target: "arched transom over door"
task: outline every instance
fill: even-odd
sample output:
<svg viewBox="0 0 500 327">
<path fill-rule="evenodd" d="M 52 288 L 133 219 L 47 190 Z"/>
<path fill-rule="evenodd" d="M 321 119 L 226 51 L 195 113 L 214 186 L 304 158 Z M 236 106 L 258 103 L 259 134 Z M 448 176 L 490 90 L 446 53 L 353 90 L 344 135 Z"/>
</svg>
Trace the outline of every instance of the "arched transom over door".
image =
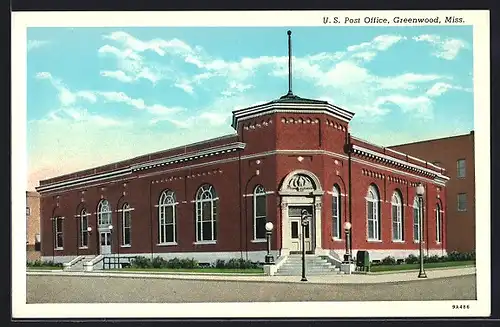
<svg viewBox="0 0 500 327">
<path fill-rule="evenodd" d="M 303 170 L 298 170 L 290 173 L 282 181 L 279 194 L 281 198 L 281 215 L 282 247 L 281 251 L 284 255 L 288 254 L 299 253 L 302 251 L 302 237 L 304 240 L 305 250 L 310 253 L 318 253 L 322 252 L 321 245 L 321 202 L 323 191 L 320 181 L 316 175 L 311 172 Z M 302 229 L 301 222 L 301 212 L 306 209 L 312 218 L 308 226 Z"/>
</svg>

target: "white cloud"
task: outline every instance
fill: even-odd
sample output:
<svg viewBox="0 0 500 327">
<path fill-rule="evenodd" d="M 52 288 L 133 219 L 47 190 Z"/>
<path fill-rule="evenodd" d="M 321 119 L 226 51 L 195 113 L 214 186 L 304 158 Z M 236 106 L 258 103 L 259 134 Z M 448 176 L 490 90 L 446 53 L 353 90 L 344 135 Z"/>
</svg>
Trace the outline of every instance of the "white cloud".
<svg viewBox="0 0 500 327">
<path fill-rule="evenodd" d="M 113 126 L 122 126 L 130 123 L 129 122 L 123 121 L 100 115 L 89 113 L 88 109 L 79 107 L 63 107 L 59 109 L 49 112 L 46 118 L 41 120 L 47 122 L 63 122 L 66 124 L 88 122 L 96 125 L 97 126 L 102 126 L 106 127 Z"/>
<path fill-rule="evenodd" d="M 406 38 L 398 35 L 379 35 L 369 42 L 364 42 L 360 44 L 356 45 L 349 46 L 346 50 L 350 52 L 357 51 L 365 51 L 372 50 L 381 51 L 385 51 L 395 44 Z"/>
<path fill-rule="evenodd" d="M 68 106 L 74 104 L 79 98 L 87 100 L 88 102 L 95 103 L 97 99 L 94 93 L 90 91 L 79 91 L 75 93 L 71 92 L 62 82 L 62 81 L 58 79 L 53 77 L 50 72 L 39 72 L 34 76 L 38 79 L 42 79 L 49 80 L 54 87 L 59 91 L 58 96 L 60 103 L 64 106 Z"/>
<path fill-rule="evenodd" d="M 51 42 L 43 40 L 28 40 L 27 46 L 27 50 L 30 51 L 47 45 Z"/>
<path fill-rule="evenodd" d="M 36 78 L 41 79 L 52 79 L 52 75 L 48 72 L 38 72 L 35 76 Z"/>
<path fill-rule="evenodd" d="M 362 52 L 356 53 L 352 55 L 352 58 L 359 58 L 364 60 L 365 61 L 371 61 L 377 54 L 376 52 L 370 51 L 365 51 L 367 52 Z"/>
<path fill-rule="evenodd" d="M 74 106 L 81 98 L 91 103 L 95 103 L 101 98 L 104 102 L 121 103 L 128 105 L 140 110 L 145 110 L 153 115 L 167 115 L 183 111 L 186 109 L 179 107 L 168 107 L 158 104 L 147 105 L 142 98 L 132 98 L 123 92 L 105 91 L 96 91 L 82 90 L 73 92 L 63 85 L 63 84 L 60 80 L 55 78 L 48 72 L 40 72 L 36 74 L 36 78 L 49 80 L 58 91 L 58 96 L 60 103 L 64 110 L 56 111 L 71 115 L 71 114 L 78 115 L 88 115 L 87 111 L 75 111 L 68 107 Z M 113 122 L 103 119 L 105 117 L 97 116 L 94 118 L 103 124 L 112 124 Z M 47 115 L 52 119 L 57 120 L 61 117 L 52 112 Z"/>
<path fill-rule="evenodd" d="M 397 89 L 412 90 L 416 88 L 416 84 L 431 82 L 441 79 L 447 78 L 447 77 L 435 74 L 426 74 L 408 73 L 403 74 L 395 76 L 379 78 L 377 80 L 378 84 L 381 89 Z"/>
<path fill-rule="evenodd" d="M 121 82 L 128 83 L 129 83 L 135 80 L 122 71 L 121 70 L 117 70 L 115 71 L 102 71 L 101 70 L 100 75 L 104 77 L 108 77 L 116 79 Z"/>
<path fill-rule="evenodd" d="M 403 113 L 412 113 L 421 118 L 429 119 L 433 117 L 433 105 L 432 101 L 429 97 L 420 95 L 420 96 L 413 97 L 399 94 L 395 94 L 393 95 L 381 96 L 377 98 L 374 104 L 375 108 L 382 108 L 383 105 L 390 103 L 397 105 L 401 109 Z"/>
<path fill-rule="evenodd" d="M 134 51 L 143 52 L 149 50 L 156 52 L 158 55 L 163 56 L 169 51 L 179 53 L 188 53 L 193 51 L 191 47 L 182 41 L 178 39 L 166 40 L 159 39 L 155 39 L 148 41 L 142 41 L 136 38 L 125 32 L 119 31 L 104 36 L 105 39 L 109 39 L 120 43 L 125 47 Z"/>
<path fill-rule="evenodd" d="M 194 89 L 192 85 L 188 84 L 190 83 L 186 81 L 183 82 L 175 83 L 174 86 L 181 89 L 187 93 L 189 94 L 193 94 L 194 93 Z"/>
<path fill-rule="evenodd" d="M 137 80 L 144 79 L 148 80 L 152 83 L 155 84 L 162 79 L 161 73 L 154 67 L 147 67 L 142 57 L 132 49 L 128 48 L 128 49 L 121 50 L 113 46 L 105 45 L 98 49 L 99 54 L 103 55 L 112 54 L 117 58 L 119 70 L 112 71 L 106 70 L 101 71 L 101 76 L 117 79 L 122 82 L 129 83 Z"/>
<path fill-rule="evenodd" d="M 427 34 L 418 36 L 412 38 L 418 42 L 425 42 L 429 43 L 436 49 L 433 53 L 434 56 L 447 60 L 452 60 L 456 58 L 460 51 L 465 48 L 469 48 L 469 44 L 464 41 L 459 39 L 449 38 L 443 40 L 440 36 L 436 35 L 430 35 Z"/>
<path fill-rule="evenodd" d="M 455 86 L 447 83 L 441 82 L 439 82 L 434 84 L 431 88 L 427 90 L 426 95 L 432 97 L 439 96 L 443 94 L 449 90 L 458 90 L 468 92 L 472 92 L 472 89 L 466 88 L 459 86 Z"/>
</svg>

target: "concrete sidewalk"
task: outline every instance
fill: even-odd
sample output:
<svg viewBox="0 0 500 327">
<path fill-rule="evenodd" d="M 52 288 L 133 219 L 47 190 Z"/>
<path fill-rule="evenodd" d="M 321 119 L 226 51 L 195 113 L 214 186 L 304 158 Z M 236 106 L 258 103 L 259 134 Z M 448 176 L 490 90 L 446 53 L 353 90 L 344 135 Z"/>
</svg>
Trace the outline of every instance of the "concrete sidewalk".
<svg viewBox="0 0 500 327">
<path fill-rule="evenodd" d="M 422 280 L 418 278 L 418 272 L 409 271 L 394 273 L 374 274 L 330 275 L 313 276 L 307 277 L 308 281 L 304 282 L 300 281 L 301 276 L 279 276 L 216 274 L 191 273 L 151 272 L 115 272 L 103 271 L 85 272 L 51 271 L 27 271 L 27 275 L 74 276 L 97 277 L 114 277 L 172 279 L 195 280 L 218 281 L 233 281 L 283 283 L 299 283 L 303 284 L 307 283 L 318 284 L 373 284 L 384 283 L 405 282 Z M 427 279 L 434 279 L 477 274 L 475 266 L 465 268 L 455 268 L 430 270 L 426 271 L 427 275 Z"/>
</svg>

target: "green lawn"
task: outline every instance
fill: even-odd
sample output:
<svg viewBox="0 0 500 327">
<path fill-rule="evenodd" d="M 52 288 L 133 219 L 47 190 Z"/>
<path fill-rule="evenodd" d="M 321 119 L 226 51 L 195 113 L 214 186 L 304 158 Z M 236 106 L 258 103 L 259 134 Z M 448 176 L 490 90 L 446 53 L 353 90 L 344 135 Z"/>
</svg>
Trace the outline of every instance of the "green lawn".
<svg viewBox="0 0 500 327">
<path fill-rule="evenodd" d="M 263 274 L 263 269 L 259 268 L 251 269 L 235 269 L 213 268 L 205 268 L 185 269 L 163 268 L 124 268 L 120 269 L 110 269 L 117 272 L 122 271 L 145 272 L 182 272 L 205 273 L 234 273 L 255 274 Z"/>
<path fill-rule="evenodd" d="M 373 265 L 369 268 L 371 272 L 386 272 L 390 271 L 413 270 L 419 270 L 419 263 L 414 264 L 409 264 L 387 265 Z M 475 266 L 475 261 L 451 261 L 449 262 L 425 263 L 424 266 L 425 269 L 440 268 L 448 268 L 468 266 Z"/>
<path fill-rule="evenodd" d="M 45 266 L 27 266 L 27 270 L 62 270 L 63 268 L 63 267 Z"/>
</svg>

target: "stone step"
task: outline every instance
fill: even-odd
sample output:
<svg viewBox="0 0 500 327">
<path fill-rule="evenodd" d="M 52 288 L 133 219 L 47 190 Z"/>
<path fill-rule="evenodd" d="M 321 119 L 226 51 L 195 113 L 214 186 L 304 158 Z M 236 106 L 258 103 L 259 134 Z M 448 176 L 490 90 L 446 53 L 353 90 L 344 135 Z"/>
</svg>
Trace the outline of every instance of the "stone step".
<svg viewBox="0 0 500 327">
<path fill-rule="evenodd" d="M 324 258 L 313 255 L 307 255 L 305 258 L 305 269 L 307 275 L 317 275 L 340 274 L 340 268 L 339 268 L 334 265 Z M 300 276 L 302 272 L 302 257 L 299 255 L 293 255 L 288 257 L 281 267 L 277 271 L 276 275 L 287 276 Z"/>
<path fill-rule="evenodd" d="M 306 269 L 306 272 L 318 272 L 325 271 L 336 272 L 340 270 L 332 268 L 330 269 Z M 299 269 L 281 269 L 277 272 L 287 272 L 285 271 L 291 272 L 295 272 L 299 273 L 303 271 Z"/>
</svg>

